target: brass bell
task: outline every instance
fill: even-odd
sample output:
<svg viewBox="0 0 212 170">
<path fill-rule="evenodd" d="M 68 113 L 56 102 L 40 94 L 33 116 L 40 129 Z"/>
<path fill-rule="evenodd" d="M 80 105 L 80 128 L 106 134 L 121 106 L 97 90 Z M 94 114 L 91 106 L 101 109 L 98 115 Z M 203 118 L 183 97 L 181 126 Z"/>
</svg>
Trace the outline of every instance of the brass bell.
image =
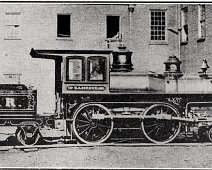
<svg viewBox="0 0 212 170">
<path fill-rule="evenodd" d="M 207 63 L 207 60 L 205 59 L 204 58 L 202 64 L 201 68 L 203 73 L 207 73 L 206 72 L 209 67 Z"/>
</svg>

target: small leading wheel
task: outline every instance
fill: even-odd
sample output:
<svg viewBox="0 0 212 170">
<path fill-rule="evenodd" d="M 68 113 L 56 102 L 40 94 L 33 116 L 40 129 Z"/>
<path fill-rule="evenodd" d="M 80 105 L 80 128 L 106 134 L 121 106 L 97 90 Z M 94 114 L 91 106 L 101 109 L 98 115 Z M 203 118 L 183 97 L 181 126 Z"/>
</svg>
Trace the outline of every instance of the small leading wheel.
<svg viewBox="0 0 212 170">
<path fill-rule="evenodd" d="M 161 144 L 169 143 L 170 142 L 175 139 L 175 137 L 179 134 L 180 130 L 181 124 L 178 120 L 173 120 L 169 119 L 168 117 L 179 117 L 180 115 L 178 111 L 173 107 L 169 105 L 165 104 L 157 104 L 150 106 L 144 113 L 144 118 L 141 124 L 142 130 L 144 134 L 147 139 L 154 143 Z M 163 118 L 158 119 L 159 116 L 163 116 L 168 118 L 165 118 L 167 119 Z"/>
<path fill-rule="evenodd" d="M 16 135 L 18 142 L 23 145 L 28 146 L 35 145 L 38 141 L 40 137 L 40 135 L 37 129 L 36 131 L 35 131 L 31 133 L 27 133 L 24 129 L 25 128 L 21 128 L 17 131 Z"/>
<path fill-rule="evenodd" d="M 207 132 L 208 138 L 211 143 L 212 141 L 212 127 L 210 127 Z"/>
<path fill-rule="evenodd" d="M 73 130 L 77 138 L 82 142 L 88 144 L 96 144 L 101 143 L 107 140 L 111 134 L 112 132 L 114 123 L 113 122 L 110 111 L 105 107 L 99 104 L 86 104 L 78 109 L 75 113 L 73 119 Z"/>
</svg>

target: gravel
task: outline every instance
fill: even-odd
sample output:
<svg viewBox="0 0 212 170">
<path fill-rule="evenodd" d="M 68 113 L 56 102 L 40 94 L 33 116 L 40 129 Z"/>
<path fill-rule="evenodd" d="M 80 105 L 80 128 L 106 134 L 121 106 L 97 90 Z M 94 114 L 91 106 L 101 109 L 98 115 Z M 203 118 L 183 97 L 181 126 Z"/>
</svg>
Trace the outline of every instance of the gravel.
<svg viewBox="0 0 212 170">
<path fill-rule="evenodd" d="M 41 167 L 48 168 L 112 168 L 179 168 L 212 168 L 212 158 L 211 154 L 212 146 L 207 146 L 198 144 L 193 146 L 126 146 L 105 146 L 83 147 L 54 148 L 25 150 L 25 151 L 18 149 L 11 149 L 7 151 L 0 151 L 0 167 L 41 168 Z"/>
</svg>

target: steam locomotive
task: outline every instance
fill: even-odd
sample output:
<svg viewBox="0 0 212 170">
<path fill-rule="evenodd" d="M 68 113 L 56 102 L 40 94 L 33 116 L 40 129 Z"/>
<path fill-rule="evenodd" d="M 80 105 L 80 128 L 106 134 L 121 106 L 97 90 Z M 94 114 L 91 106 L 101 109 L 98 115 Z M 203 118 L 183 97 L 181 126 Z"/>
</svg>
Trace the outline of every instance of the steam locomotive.
<svg viewBox="0 0 212 170">
<path fill-rule="evenodd" d="M 30 55 L 34 58 L 50 59 L 55 61 L 55 93 L 56 107 L 54 115 L 44 116 L 36 116 L 36 90 L 27 89 L 22 85 L 17 85 L 12 93 L 4 90 L 0 90 L 0 117 L 1 125 L 5 125 L 9 123 L 13 125 L 17 125 L 16 136 L 19 142 L 24 145 L 33 145 L 37 143 L 39 139 L 50 141 L 61 138 L 75 139 L 81 143 L 90 144 L 97 144 L 102 143 L 110 139 L 115 130 L 132 130 L 136 129 L 151 142 L 159 144 L 165 144 L 173 141 L 177 136 L 182 135 L 186 136 L 195 135 L 199 139 L 205 139 L 212 141 L 212 95 L 211 78 L 203 71 L 202 76 L 196 75 L 183 75 L 180 71 L 180 62 L 177 58 L 172 56 L 165 62 L 166 66 L 166 71 L 162 74 L 157 74 L 151 71 L 146 73 L 133 71 L 133 65 L 131 61 L 132 52 L 121 46 L 117 51 L 107 50 L 37 50 L 31 49 Z"/>
</svg>

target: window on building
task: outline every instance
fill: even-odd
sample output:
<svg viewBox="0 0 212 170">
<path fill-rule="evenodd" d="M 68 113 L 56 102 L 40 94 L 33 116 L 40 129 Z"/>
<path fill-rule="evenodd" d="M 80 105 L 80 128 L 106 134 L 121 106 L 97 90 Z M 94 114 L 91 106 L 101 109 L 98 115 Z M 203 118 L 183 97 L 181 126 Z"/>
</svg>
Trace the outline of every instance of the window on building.
<svg viewBox="0 0 212 170">
<path fill-rule="evenodd" d="M 181 29 L 182 27 L 181 36 L 181 42 L 187 42 L 188 40 L 188 7 L 184 7 L 186 8 L 182 8 L 181 11 Z"/>
<path fill-rule="evenodd" d="M 57 37 L 64 37 L 62 38 L 68 37 L 66 38 L 71 37 L 71 15 L 69 14 L 58 14 L 57 17 Z"/>
<path fill-rule="evenodd" d="M 106 81 L 106 59 L 104 57 L 96 56 L 92 56 L 94 57 L 89 57 L 88 60 L 88 69 L 89 67 L 88 80 L 91 81 Z"/>
<path fill-rule="evenodd" d="M 166 12 L 161 10 L 152 10 L 151 13 L 151 23 L 150 27 L 151 31 L 151 38 L 149 39 L 157 41 L 160 40 L 166 40 Z"/>
<path fill-rule="evenodd" d="M 80 57 L 68 58 L 67 61 L 67 80 L 70 81 L 83 81 L 84 79 L 84 58 L 79 56 Z"/>
<path fill-rule="evenodd" d="M 205 5 L 198 5 L 198 38 L 205 38 L 206 34 L 206 24 L 205 9 Z"/>
<path fill-rule="evenodd" d="M 6 17 L 5 32 L 5 39 L 20 39 L 20 14 L 22 13 L 18 12 L 8 12 L 7 14 L 6 12 L 6 16 L 5 19 Z"/>
<path fill-rule="evenodd" d="M 107 38 L 112 38 L 116 36 L 120 31 L 120 16 L 107 16 Z"/>
</svg>

